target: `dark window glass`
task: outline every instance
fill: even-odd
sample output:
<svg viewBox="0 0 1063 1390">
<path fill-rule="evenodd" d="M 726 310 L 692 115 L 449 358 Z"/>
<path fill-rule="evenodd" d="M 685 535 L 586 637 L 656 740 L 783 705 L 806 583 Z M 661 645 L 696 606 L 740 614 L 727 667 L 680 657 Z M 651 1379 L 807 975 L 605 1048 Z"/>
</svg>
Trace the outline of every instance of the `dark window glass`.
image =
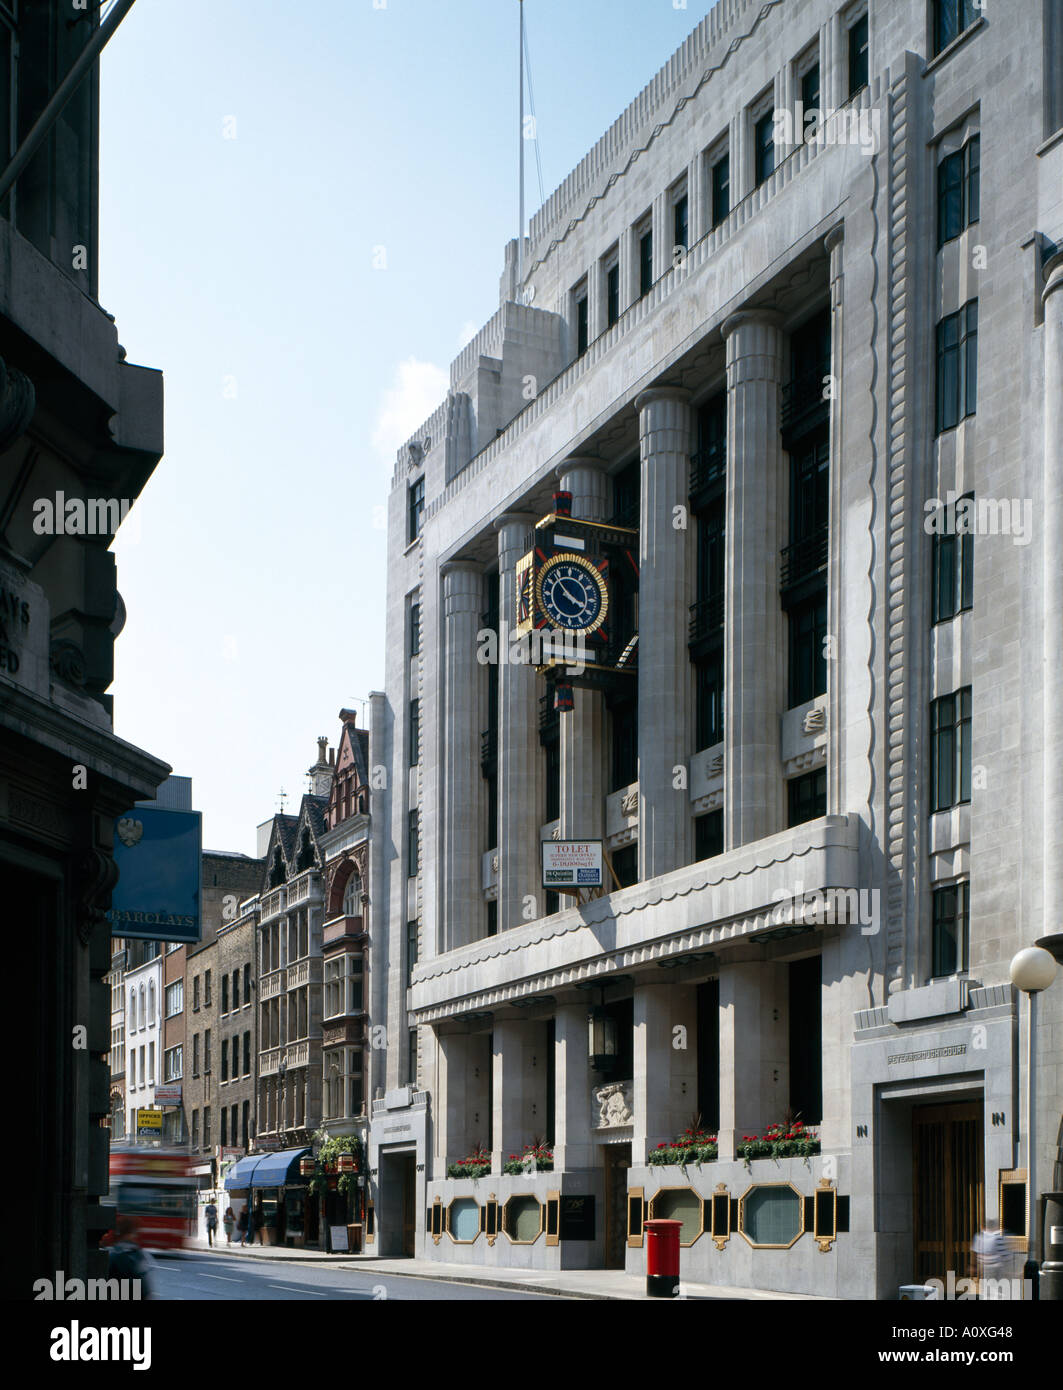
<svg viewBox="0 0 1063 1390">
<path fill-rule="evenodd" d="M 220 1143 L 222 1147 L 226 1146 L 228 1142 L 227 1135 L 227 1118 L 228 1112 L 224 1105 L 221 1109 L 221 1122 Z"/>
<path fill-rule="evenodd" d="M 820 817 L 826 814 L 826 771 L 822 768 L 788 781 L 788 800 L 789 826 L 792 827 Z"/>
<path fill-rule="evenodd" d="M 952 42 L 978 18 L 978 8 L 974 0 L 934 0 L 934 55 L 938 54 Z"/>
<path fill-rule="evenodd" d="M 773 173 L 775 166 L 774 123 L 773 112 L 769 111 L 754 124 L 755 183 L 758 187 Z"/>
<path fill-rule="evenodd" d="M 228 974 L 223 974 L 221 981 L 221 1013 L 226 1014 L 229 1010 L 229 978 Z"/>
<path fill-rule="evenodd" d="M 409 732 L 408 759 L 410 767 L 418 765 L 420 758 L 419 700 L 415 699 L 409 702 Z"/>
<path fill-rule="evenodd" d="M 487 936 L 492 937 L 498 934 L 498 906 L 497 901 L 492 900 L 487 903 Z"/>
<path fill-rule="evenodd" d="M 619 302 L 619 265 L 615 264 L 607 273 L 607 323 L 611 328 L 618 320 L 620 311 Z"/>
<path fill-rule="evenodd" d="M 251 1069 L 251 1036 L 249 1031 L 245 1031 L 243 1039 L 243 1072 L 245 1076 L 250 1075 Z"/>
<path fill-rule="evenodd" d="M 408 1032 L 407 1071 L 407 1079 L 409 1083 L 416 1084 L 417 1076 L 417 1028 L 410 1028 Z"/>
<path fill-rule="evenodd" d="M 818 111 L 820 106 L 820 67 L 817 62 L 805 72 L 801 79 L 801 98 L 804 109 L 804 116 L 806 120 L 810 111 L 814 110 Z"/>
<path fill-rule="evenodd" d="M 423 476 L 409 486 L 408 499 L 409 506 L 408 517 L 408 543 L 417 540 L 421 533 L 425 503 L 425 480 Z"/>
<path fill-rule="evenodd" d="M 964 150 L 965 164 L 966 224 L 970 225 L 980 221 L 980 136 L 974 136 L 968 142 Z"/>
<path fill-rule="evenodd" d="M 616 473 L 614 478 L 613 493 L 614 501 L 613 524 L 638 529 L 640 514 L 641 461 L 636 459 Z"/>
<path fill-rule="evenodd" d="M 613 705 L 611 709 L 612 719 L 612 777 L 611 792 L 628 786 L 638 779 L 638 727 L 637 704 L 634 700 Z"/>
<path fill-rule="evenodd" d="M 685 248 L 689 247 L 688 202 L 687 196 L 683 195 L 673 204 L 673 246 L 681 246 Z"/>
<path fill-rule="evenodd" d="M 614 873 L 622 888 L 631 886 L 638 882 L 638 856 L 637 845 L 631 844 L 611 852 L 611 857 Z"/>
<path fill-rule="evenodd" d="M 730 209 L 729 178 L 729 156 L 725 155 L 712 166 L 711 182 L 712 212 L 712 223 L 713 229 L 728 216 Z"/>
<path fill-rule="evenodd" d="M 546 779 L 545 818 L 548 822 L 557 819 L 560 814 L 560 741 L 557 737 L 545 744 Z"/>
<path fill-rule="evenodd" d="M 653 238 L 652 231 L 648 231 L 640 237 L 639 246 L 640 272 L 640 295 L 645 296 L 653 286 Z"/>
<path fill-rule="evenodd" d="M 791 456 L 790 541 L 791 546 L 821 536 L 829 527 L 829 439 L 823 438 L 809 444 Z"/>
<path fill-rule="evenodd" d="M 723 853 L 723 813 L 722 809 L 695 817 L 695 857 L 696 861 L 717 857 Z"/>
<path fill-rule="evenodd" d="M 420 603 L 412 603 L 410 607 L 410 631 L 409 654 L 412 657 L 420 654 Z"/>
<path fill-rule="evenodd" d="M 822 1122 L 822 973 L 820 955 L 788 963 L 788 978 L 789 1059 L 790 1063 L 789 1087 L 790 1109 L 794 1116 L 809 1126 Z"/>
<path fill-rule="evenodd" d="M 977 393 L 977 356 L 978 300 L 972 300 L 956 313 L 945 317 L 937 325 L 935 394 L 936 398 L 936 430 L 938 434 L 959 424 L 960 420 L 976 413 Z"/>
<path fill-rule="evenodd" d="M 972 755 L 971 740 L 971 687 L 965 687 L 954 694 L 942 697 L 932 702 L 930 707 L 931 725 L 930 768 L 931 812 L 936 812 L 970 800 Z"/>
<path fill-rule="evenodd" d="M 868 20 L 866 14 L 849 29 L 849 92 L 850 98 L 869 83 Z"/>
<path fill-rule="evenodd" d="M 960 150 L 946 156 L 938 165 L 938 244 L 939 248 L 962 233 L 966 228 L 978 222 L 980 214 L 980 137 L 974 136 Z"/>
<path fill-rule="evenodd" d="M 412 978 L 412 974 L 418 959 L 418 925 L 416 920 L 407 921 L 406 940 L 406 981 L 408 986 Z"/>
<path fill-rule="evenodd" d="M 577 354 L 581 355 L 586 351 L 589 340 L 589 325 L 588 302 L 586 294 L 577 301 L 576 309 L 577 323 Z"/>
<path fill-rule="evenodd" d="M 243 968 L 244 974 L 244 995 L 245 1007 L 251 1003 L 251 969 L 250 964 L 245 964 Z"/>
<path fill-rule="evenodd" d="M 806 703 L 826 691 L 827 674 L 826 647 L 827 606 L 826 595 L 822 594 L 792 609 L 789 614 L 790 654 L 789 705 L 793 708 Z"/>
<path fill-rule="evenodd" d="M 947 976 L 967 971 L 969 967 L 969 885 L 967 881 L 933 890 L 932 896 L 932 973 L 934 977 Z"/>
<path fill-rule="evenodd" d="M 725 579 L 725 504 L 720 500 L 698 517 L 698 583 L 697 594 L 698 602 L 711 603 L 715 600 L 722 610 Z"/>
<path fill-rule="evenodd" d="M 717 651 L 698 663 L 696 670 L 696 741 L 699 750 L 711 747 L 721 741 L 724 735 L 724 664 L 722 651 Z"/>
<path fill-rule="evenodd" d="M 228 1052 L 229 1044 L 227 1039 L 223 1039 L 221 1045 L 220 1078 L 222 1082 L 228 1080 Z"/>
<path fill-rule="evenodd" d="M 419 834 L 418 811 L 410 811 L 408 815 L 408 834 L 407 838 L 408 876 L 412 877 L 418 873 L 419 865 Z"/>
<path fill-rule="evenodd" d="M 249 1140 L 249 1102 L 244 1100 L 242 1108 L 242 1145 L 245 1150 L 250 1147 Z"/>
<path fill-rule="evenodd" d="M 961 535 L 956 533 L 957 506 L 950 521 L 941 516 L 938 524 L 943 527 L 947 524 L 949 529 L 935 532 L 932 537 L 932 623 L 952 619 L 957 613 L 970 609 L 973 604 L 973 559 L 974 535 L 965 529 Z M 968 493 L 967 497 L 973 503 L 973 495 Z"/>
</svg>

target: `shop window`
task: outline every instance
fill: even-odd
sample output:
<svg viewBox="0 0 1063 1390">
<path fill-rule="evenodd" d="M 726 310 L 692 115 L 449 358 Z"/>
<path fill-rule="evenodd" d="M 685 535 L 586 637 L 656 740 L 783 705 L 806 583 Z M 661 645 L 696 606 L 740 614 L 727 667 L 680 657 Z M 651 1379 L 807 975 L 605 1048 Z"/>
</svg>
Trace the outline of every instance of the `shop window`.
<svg viewBox="0 0 1063 1390">
<path fill-rule="evenodd" d="M 476 1200 L 470 1197 L 462 1197 L 452 1201 L 447 1210 L 447 1232 L 454 1243 L 472 1244 L 476 1239 L 480 1230 L 479 1206 Z"/>
<path fill-rule="evenodd" d="M 790 1248 L 804 1232 L 804 1201 L 793 1185 L 787 1184 L 760 1184 L 747 1190 L 739 1203 L 739 1230 L 751 1246 L 764 1248 Z"/>
<path fill-rule="evenodd" d="M 691 1187 L 663 1188 L 653 1196 L 650 1202 L 651 1219 L 663 1219 L 681 1221 L 680 1246 L 690 1247 L 702 1233 L 702 1199 Z"/>
<path fill-rule="evenodd" d="M 505 1204 L 503 1212 L 503 1230 L 512 1243 L 528 1244 L 534 1243 L 542 1232 L 543 1212 L 542 1204 L 532 1195 L 512 1197 Z"/>
</svg>

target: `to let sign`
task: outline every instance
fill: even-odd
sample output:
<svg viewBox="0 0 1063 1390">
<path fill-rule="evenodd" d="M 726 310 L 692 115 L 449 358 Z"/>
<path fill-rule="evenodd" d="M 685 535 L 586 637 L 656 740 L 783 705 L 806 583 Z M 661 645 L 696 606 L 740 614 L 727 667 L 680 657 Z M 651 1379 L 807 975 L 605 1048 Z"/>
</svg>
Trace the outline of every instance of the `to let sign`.
<svg viewBox="0 0 1063 1390">
<path fill-rule="evenodd" d="M 542 887 L 556 892 L 577 891 L 582 888 L 602 887 L 603 881 L 603 850 L 602 841 L 544 840 L 542 844 Z"/>
</svg>

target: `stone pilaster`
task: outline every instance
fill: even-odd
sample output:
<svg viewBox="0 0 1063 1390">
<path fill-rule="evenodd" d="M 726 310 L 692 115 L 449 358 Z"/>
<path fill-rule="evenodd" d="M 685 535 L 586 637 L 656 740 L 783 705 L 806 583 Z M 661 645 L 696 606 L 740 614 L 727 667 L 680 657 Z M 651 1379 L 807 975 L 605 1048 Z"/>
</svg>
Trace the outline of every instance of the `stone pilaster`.
<svg viewBox="0 0 1063 1390">
<path fill-rule="evenodd" d="M 827 631 L 830 637 L 827 659 L 827 694 L 828 730 L 826 812 L 830 815 L 843 814 L 843 789 L 841 785 L 843 712 L 843 683 L 839 678 L 844 658 L 841 645 L 845 627 L 842 604 L 842 553 L 841 549 L 843 450 L 843 401 L 841 391 L 844 375 L 843 311 L 844 307 L 844 225 L 839 223 L 826 235 L 825 245 L 830 257 L 831 326 L 831 385 L 829 439 L 830 478 L 827 621 Z"/>
<path fill-rule="evenodd" d="M 495 521 L 499 548 L 499 604 L 498 827 L 498 928 L 502 931 L 519 925 L 530 916 L 525 910 L 527 899 L 534 899 L 540 909 L 530 917 L 540 915 L 543 909 L 541 888 L 539 830 L 542 820 L 544 768 L 538 741 L 538 700 L 541 689 L 534 666 L 506 660 L 513 653 L 509 639 L 516 617 L 516 564 L 527 550 L 527 539 L 536 519 L 530 515 L 513 513 Z"/>
<path fill-rule="evenodd" d="M 636 985 L 634 992 L 634 1060 L 632 1165 L 645 1164 L 648 1154 L 659 1142 L 671 1140 L 686 1127 L 697 1108 L 697 1022 L 696 987 L 666 984 Z"/>
<path fill-rule="evenodd" d="M 443 586 L 445 686 L 443 695 L 445 739 L 443 789 L 443 948 L 450 951 L 483 935 L 484 908 L 481 881 L 480 804 L 482 789 L 479 763 L 480 725 L 479 689 L 481 669 L 477 659 L 482 599 L 482 573 L 480 565 L 467 562 L 452 562 L 441 567 Z"/>
<path fill-rule="evenodd" d="M 545 1022 L 496 1021 L 492 1034 L 494 1053 L 492 1072 L 493 1136 L 493 1167 L 497 1172 L 512 1153 L 520 1155 L 524 1144 L 536 1136 L 549 1140 L 546 1110 L 547 1040 Z"/>
<path fill-rule="evenodd" d="M 735 1146 L 745 1134 L 760 1134 L 767 1125 L 782 1120 L 789 1102 L 788 1019 L 787 965 L 762 962 L 748 962 L 720 968 L 720 1092 L 719 1159 L 728 1160 L 735 1158 Z"/>
<path fill-rule="evenodd" d="M 1063 253 L 1050 261 L 1044 295 L 1044 378 L 1043 573 L 1044 597 L 1043 640 L 1044 667 L 1043 764 L 1044 771 L 1043 846 L 1044 861 L 1043 908 L 1044 934 L 1058 933 L 1060 905 L 1063 900 Z"/>
<path fill-rule="evenodd" d="M 595 1151 L 591 1129 L 588 1004 L 581 1002 L 559 1005 L 555 1014 L 555 1118 L 553 1139 L 555 1147 L 555 1167 L 557 1171 L 595 1167 Z"/>
<path fill-rule="evenodd" d="M 432 1089 L 435 1139 L 432 1177 L 437 1180 L 446 1177 L 446 1165 L 468 1155 L 475 1143 L 486 1143 L 491 1101 L 489 1090 L 490 1062 L 486 1036 L 454 1033 L 441 1033 L 435 1032 L 436 1064 Z"/>
<path fill-rule="evenodd" d="M 727 357 L 727 453 L 725 682 L 724 705 L 725 745 L 725 851 L 776 833 L 784 824 L 779 742 L 785 638 L 778 592 L 782 456 L 779 428 L 779 400 L 784 345 L 777 314 L 742 311 L 723 323 Z"/>
<path fill-rule="evenodd" d="M 692 673 L 687 646 L 687 616 L 692 594 L 692 555 L 694 532 L 689 515 L 689 482 L 692 417 L 687 391 L 655 388 L 640 394 L 635 403 L 640 414 L 641 488 L 639 611 L 639 877 L 648 880 L 690 862 L 692 826 L 688 791 L 675 785 L 678 767 L 685 767 L 692 740 Z"/>
</svg>

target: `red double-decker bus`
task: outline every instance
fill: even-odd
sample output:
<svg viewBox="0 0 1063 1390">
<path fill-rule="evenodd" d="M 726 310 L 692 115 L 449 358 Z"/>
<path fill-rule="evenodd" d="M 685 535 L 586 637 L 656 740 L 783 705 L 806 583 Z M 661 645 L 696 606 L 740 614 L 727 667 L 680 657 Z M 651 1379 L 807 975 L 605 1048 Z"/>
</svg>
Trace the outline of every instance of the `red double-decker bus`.
<svg viewBox="0 0 1063 1390">
<path fill-rule="evenodd" d="M 197 1214 L 195 1180 L 191 1172 L 191 1161 L 186 1151 L 120 1144 L 112 1146 L 110 1156 L 110 1199 L 115 1215 L 130 1215 L 138 1221 L 138 1241 L 145 1249 L 173 1249 L 188 1246 L 195 1234 Z M 113 1228 L 102 1243 L 111 1244 L 114 1238 Z"/>
</svg>

